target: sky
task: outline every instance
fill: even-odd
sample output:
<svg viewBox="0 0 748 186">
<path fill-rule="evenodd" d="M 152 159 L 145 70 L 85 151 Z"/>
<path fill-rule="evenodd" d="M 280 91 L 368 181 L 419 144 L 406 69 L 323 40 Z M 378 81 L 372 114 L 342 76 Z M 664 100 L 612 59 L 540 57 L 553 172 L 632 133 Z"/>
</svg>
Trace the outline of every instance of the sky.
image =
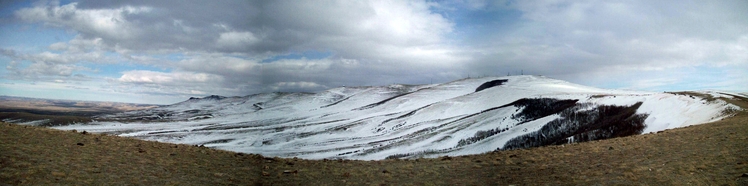
<svg viewBox="0 0 748 186">
<path fill-rule="evenodd" d="M 584 85 L 603 88 L 652 91 L 711 90 L 748 92 L 748 10 L 748 1 L 651 0 L 601 1 L 571 0 L 424 1 L 420 0 L 312 0 L 308 1 L 274 0 L 201 1 L 197 0 L 87 1 L 4 1 L 0 2 L 0 67 L 0 95 L 60 99 L 159 104 L 172 104 L 189 98 L 212 95 L 237 96 L 273 92 L 317 92 L 341 86 L 374 86 L 394 84 L 419 84 L 442 83 L 469 77 L 519 75 L 541 75 Z"/>
</svg>

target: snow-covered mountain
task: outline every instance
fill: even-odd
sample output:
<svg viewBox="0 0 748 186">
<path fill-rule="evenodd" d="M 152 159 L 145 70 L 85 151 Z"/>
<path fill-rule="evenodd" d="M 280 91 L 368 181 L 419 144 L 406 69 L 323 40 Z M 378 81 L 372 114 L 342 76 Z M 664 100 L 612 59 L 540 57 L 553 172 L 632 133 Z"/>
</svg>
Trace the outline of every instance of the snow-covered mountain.
<svg viewBox="0 0 748 186">
<path fill-rule="evenodd" d="M 220 149 L 271 156 L 310 158 L 379 159 L 409 157 L 430 157 L 475 154 L 499 150 L 594 140 L 652 132 L 713 121 L 729 116 L 730 112 L 739 108 L 718 99 L 706 99 L 719 96 L 730 99 L 733 95 L 716 92 L 702 92 L 704 97 L 682 94 L 611 90 L 589 87 L 539 76 L 508 76 L 465 79 L 442 84 L 424 85 L 396 85 L 373 87 L 340 87 L 317 93 L 269 93 L 238 97 L 209 96 L 204 98 L 192 98 L 181 103 L 145 110 L 100 116 L 92 123 L 55 127 L 61 129 L 106 133 L 172 143 L 199 144 Z"/>
</svg>

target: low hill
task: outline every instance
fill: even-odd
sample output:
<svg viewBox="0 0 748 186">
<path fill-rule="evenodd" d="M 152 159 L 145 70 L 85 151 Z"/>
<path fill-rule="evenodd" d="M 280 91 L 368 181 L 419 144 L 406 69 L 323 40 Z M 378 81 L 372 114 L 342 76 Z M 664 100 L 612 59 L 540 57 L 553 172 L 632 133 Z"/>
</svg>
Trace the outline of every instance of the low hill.
<svg viewBox="0 0 748 186">
<path fill-rule="evenodd" d="M 366 87 L 339 87 L 316 93 L 268 93 L 237 97 L 210 96 L 202 98 L 192 98 L 181 103 L 149 109 L 95 116 L 95 122 L 54 127 L 60 129 L 112 134 L 162 142 L 196 145 L 244 153 L 257 153 L 263 156 L 312 159 L 346 159 L 369 160 L 469 155 L 496 151 L 589 141 L 642 134 L 715 121 L 729 116 L 737 112 L 737 107 L 721 99 L 731 100 L 744 98 L 737 95 L 718 92 L 688 92 L 672 93 L 612 90 L 590 87 L 541 76 L 507 76 L 463 79 L 441 84 L 372 86 Z"/>
<path fill-rule="evenodd" d="M 126 184 L 145 185 L 422 185 L 436 184 L 441 185 L 638 185 L 748 185 L 748 138 L 748 113 L 740 111 L 735 116 L 711 123 L 668 130 L 656 133 L 589 142 L 547 146 L 536 148 L 500 151 L 477 155 L 425 159 L 365 161 L 357 160 L 307 160 L 292 158 L 272 158 L 259 155 L 237 153 L 201 147 L 153 142 L 115 136 L 1 123 L 0 131 L 0 184 L 15 185 L 122 185 Z M 743 101 L 730 100 L 735 104 L 746 105 Z"/>
</svg>

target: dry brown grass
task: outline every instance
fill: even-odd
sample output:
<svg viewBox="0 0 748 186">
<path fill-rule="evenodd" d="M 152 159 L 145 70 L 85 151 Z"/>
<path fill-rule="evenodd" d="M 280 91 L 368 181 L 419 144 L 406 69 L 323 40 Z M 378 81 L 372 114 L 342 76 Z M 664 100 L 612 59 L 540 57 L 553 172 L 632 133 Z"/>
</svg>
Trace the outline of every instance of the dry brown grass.
<svg viewBox="0 0 748 186">
<path fill-rule="evenodd" d="M 734 117 L 712 123 L 665 131 L 655 134 L 649 134 L 567 145 L 497 152 L 479 155 L 430 159 L 366 161 L 336 160 L 313 160 L 266 158 L 258 155 L 242 154 L 191 146 L 168 144 L 111 136 L 60 131 L 44 128 L 5 124 L 0 125 L 0 184 L 19 185 L 47 185 L 51 184 L 80 185 L 120 185 L 125 184 L 148 185 L 498 185 L 516 184 L 527 185 L 748 185 L 748 177 L 741 176 L 748 171 L 748 113 L 744 110 Z"/>
</svg>

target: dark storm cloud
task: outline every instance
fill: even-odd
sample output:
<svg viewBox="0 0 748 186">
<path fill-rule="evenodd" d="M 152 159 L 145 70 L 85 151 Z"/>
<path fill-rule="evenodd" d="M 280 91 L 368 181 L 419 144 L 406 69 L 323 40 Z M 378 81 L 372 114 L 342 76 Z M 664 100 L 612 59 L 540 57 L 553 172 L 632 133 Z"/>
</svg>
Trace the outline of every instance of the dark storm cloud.
<svg viewBox="0 0 748 186">
<path fill-rule="evenodd" d="M 307 2 L 285 1 L 233 1 L 226 3 L 207 3 L 203 1 L 142 1 L 120 2 L 83 1 L 64 5 L 49 4 L 16 11 L 16 15 L 23 20 L 48 24 L 74 30 L 80 33 L 78 40 L 101 40 L 100 47 L 117 52 L 130 59 L 137 59 L 128 55 L 158 52 L 186 53 L 198 59 L 210 56 L 233 54 L 241 56 L 244 66 L 267 66 L 264 72 L 257 72 L 257 68 L 236 73 L 231 64 L 225 65 L 219 60 L 200 60 L 208 69 L 195 68 L 194 60 L 173 63 L 155 62 L 179 70 L 211 73 L 223 76 L 231 84 L 239 83 L 269 85 L 280 83 L 290 83 L 308 79 L 327 80 L 317 87 L 336 86 L 330 83 L 335 79 L 350 79 L 351 75 L 362 79 L 344 83 L 359 83 L 378 84 L 391 83 L 393 79 L 373 82 L 367 77 L 390 74 L 395 76 L 404 74 L 390 68 L 393 64 L 409 67 L 436 66 L 444 68 L 447 63 L 460 60 L 449 54 L 448 46 L 442 44 L 444 34 L 452 30 L 451 23 L 438 14 L 429 12 L 430 5 L 424 2 L 380 1 L 329 1 Z M 316 68 L 298 69 L 283 63 L 273 64 L 258 64 L 259 60 L 301 51 L 333 51 L 329 59 L 295 60 L 294 64 Z M 347 70 L 356 70 L 356 74 L 334 71 L 337 63 L 344 63 L 348 59 L 356 60 L 355 67 L 348 66 Z M 301 71 L 284 70 L 275 68 L 289 68 Z"/>
<path fill-rule="evenodd" d="M 23 62 L 75 67 L 85 63 L 103 63 L 124 62 L 166 69 L 162 72 L 123 68 L 120 78 L 109 78 L 106 86 L 124 92 L 135 86 L 138 93 L 166 95 L 202 95 L 211 94 L 238 95 L 274 91 L 316 91 L 339 86 L 382 85 L 396 83 L 417 83 L 442 82 L 472 76 L 518 74 L 540 74 L 580 83 L 606 84 L 589 80 L 610 77 L 609 81 L 626 81 L 624 88 L 645 88 L 661 82 L 676 83 L 683 80 L 656 76 L 645 76 L 653 80 L 644 81 L 642 73 L 654 74 L 672 69 L 728 66 L 738 70 L 728 71 L 730 77 L 746 77 L 748 50 L 748 3 L 741 1 L 482 1 L 431 2 L 418 1 L 329 1 L 81 1 L 68 4 L 43 3 L 15 11 L 18 20 L 69 30 L 78 35 L 74 39 L 48 46 L 52 53 L 24 53 L 3 49 L 3 54 Z M 66 68 L 47 68 L 73 73 L 87 69 Z M 306 53 L 319 53 L 323 56 L 283 57 Z M 14 71 L 21 72 L 20 66 L 14 66 Z"/>
<path fill-rule="evenodd" d="M 102 38 L 107 45 L 123 47 L 132 50 L 175 50 L 184 49 L 192 51 L 219 52 L 236 52 L 255 55 L 269 53 L 273 54 L 287 53 L 291 50 L 306 50 L 324 48 L 331 48 L 354 54 L 365 54 L 360 51 L 345 51 L 350 47 L 347 42 L 366 42 L 375 45 L 415 46 L 439 42 L 440 34 L 451 29 L 447 20 L 436 14 L 429 14 L 427 5 L 380 1 L 374 2 L 318 1 L 314 2 L 278 1 L 238 1 L 216 2 L 194 1 L 138 1 L 118 2 L 83 1 L 59 6 L 52 5 L 30 8 L 16 12 L 17 16 L 27 21 L 38 21 L 71 29 L 80 32 L 84 38 Z M 222 38 L 237 44 L 220 43 Z M 422 20 L 408 20 L 420 16 Z M 360 49 L 368 46 L 358 46 L 353 49 Z"/>
</svg>

